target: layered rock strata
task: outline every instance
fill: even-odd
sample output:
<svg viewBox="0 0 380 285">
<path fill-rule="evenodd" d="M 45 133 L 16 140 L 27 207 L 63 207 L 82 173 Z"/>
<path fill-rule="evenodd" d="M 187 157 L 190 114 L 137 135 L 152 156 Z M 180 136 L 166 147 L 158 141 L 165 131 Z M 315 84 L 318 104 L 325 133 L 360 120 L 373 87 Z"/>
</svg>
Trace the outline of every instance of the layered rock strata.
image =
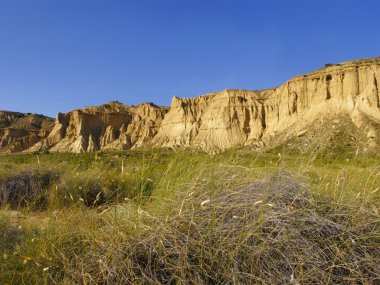
<svg viewBox="0 0 380 285">
<path fill-rule="evenodd" d="M 41 115 L 31 114 L 26 114 L 14 112 L 0 111 L 0 153 L 10 153 L 23 151 L 31 147 L 48 136 L 53 127 L 53 119 Z"/>
<path fill-rule="evenodd" d="M 57 116 L 54 128 L 47 138 L 34 145 L 29 151 L 48 150 L 58 152 L 73 152 L 75 153 L 108 149 L 127 149 L 142 146 L 150 141 L 155 136 L 163 118 L 167 112 L 167 108 L 158 107 L 150 103 L 146 103 L 133 107 L 127 106 L 115 101 L 110 103 L 95 107 L 89 107 L 63 114 L 59 113 Z"/>
<path fill-rule="evenodd" d="M 288 136 L 294 136 L 298 133 L 304 131 L 314 120 L 322 118 L 328 118 L 338 114 L 348 114 L 357 127 L 366 130 L 369 145 L 374 146 L 379 143 L 380 105 L 379 95 L 380 69 L 380 58 L 364 59 L 340 64 L 330 64 L 321 69 L 314 72 L 296 77 L 276 88 L 258 91 L 228 90 L 193 98 L 173 98 L 171 109 L 165 117 L 157 135 L 153 140 L 154 145 L 169 147 L 184 146 L 200 148 L 206 150 L 225 149 L 237 146 L 255 145 L 260 146 L 270 144 L 278 134 L 286 132 Z"/>
<path fill-rule="evenodd" d="M 197 148 L 208 151 L 222 150 L 234 147 L 249 146 L 253 148 L 272 147 L 281 144 L 293 137 L 303 137 L 318 133 L 314 130 L 318 126 L 328 126 L 330 121 L 342 118 L 350 120 L 344 124 L 351 130 L 352 125 L 359 130 L 358 136 L 366 138 L 365 147 L 374 148 L 380 145 L 380 57 L 351 61 L 339 64 L 328 64 L 323 68 L 310 73 L 298 76 L 275 88 L 255 91 L 229 89 L 192 98 L 182 98 L 174 97 L 170 108 L 160 107 L 147 103 L 132 107 L 115 102 L 95 107 L 89 107 L 57 115 L 54 127 L 49 134 L 43 133 L 33 137 L 9 128 L 10 122 L 19 121 L 18 114 L 0 115 L 0 125 L 6 126 L 1 131 L 3 149 L 9 144 L 8 140 L 12 137 L 22 137 L 25 142 L 12 149 L 20 151 L 31 145 L 27 151 L 47 150 L 61 152 L 82 152 L 109 149 L 126 149 L 147 146 L 168 147 L 172 148 L 181 147 Z"/>
</svg>

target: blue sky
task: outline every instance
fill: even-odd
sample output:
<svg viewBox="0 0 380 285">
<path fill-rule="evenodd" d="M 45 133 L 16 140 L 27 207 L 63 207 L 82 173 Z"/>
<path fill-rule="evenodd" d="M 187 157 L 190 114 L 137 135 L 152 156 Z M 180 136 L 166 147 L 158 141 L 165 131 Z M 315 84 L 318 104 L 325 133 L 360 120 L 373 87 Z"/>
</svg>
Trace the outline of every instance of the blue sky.
<svg viewBox="0 0 380 285">
<path fill-rule="evenodd" d="M 316 1 L 300 0 L 261 0 L 61 0 L 0 0 L 0 109 L 40 113 L 53 116 L 59 111 L 63 112 L 90 105 L 98 105 L 115 99 L 129 105 L 147 101 L 169 106 L 172 96 L 190 97 L 227 88 L 258 89 L 274 87 L 299 74 L 309 72 L 325 64 L 380 55 L 379 16 L 380 1 L 360 0 L 320 0 Z"/>
</svg>

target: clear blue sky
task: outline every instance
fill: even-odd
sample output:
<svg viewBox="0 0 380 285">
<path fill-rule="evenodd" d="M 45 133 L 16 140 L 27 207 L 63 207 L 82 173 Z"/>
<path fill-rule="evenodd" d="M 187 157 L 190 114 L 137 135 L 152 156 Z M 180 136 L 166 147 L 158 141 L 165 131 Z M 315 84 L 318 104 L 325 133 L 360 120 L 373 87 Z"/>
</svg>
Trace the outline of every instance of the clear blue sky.
<svg viewBox="0 0 380 285">
<path fill-rule="evenodd" d="M 0 0 L 0 109 L 41 113 L 52 116 L 61 111 L 118 100 L 129 105 L 147 101 L 169 106 L 172 96 L 190 97 L 227 88 L 259 89 L 277 86 L 295 75 L 308 72 L 330 63 L 380 55 L 380 0 L 319 0 L 315 1 L 295 0 L 137 0 Z"/>
</svg>

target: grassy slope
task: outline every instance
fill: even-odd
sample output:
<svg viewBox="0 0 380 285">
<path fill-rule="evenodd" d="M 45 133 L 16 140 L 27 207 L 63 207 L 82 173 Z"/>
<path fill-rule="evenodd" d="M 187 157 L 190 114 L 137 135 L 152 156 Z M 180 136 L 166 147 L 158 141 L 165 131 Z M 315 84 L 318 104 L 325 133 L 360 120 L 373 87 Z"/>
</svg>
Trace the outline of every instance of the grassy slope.
<svg viewBox="0 0 380 285">
<path fill-rule="evenodd" d="M 53 154 L 0 156 L 0 182 L 4 185 L 16 179 L 27 170 L 33 173 L 52 173 L 57 177 L 41 192 L 46 198 L 43 205 L 31 199 L 23 209 L 13 205 L 4 206 L 0 212 L 0 284 L 7 284 L 100 284 L 201 284 L 245 284 L 289 282 L 307 284 L 315 282 L 340 283 L 361 282 L 365 284 L 380 282 L 379 254 L 380 242 L 380 159 L 371 157 L 344 158 L 337 156 L 323 157 L 250 152 L 243 150 L 232 150 L 213 156 L 200 152 L 154 150 L 78 154 Z"/>
</svg>

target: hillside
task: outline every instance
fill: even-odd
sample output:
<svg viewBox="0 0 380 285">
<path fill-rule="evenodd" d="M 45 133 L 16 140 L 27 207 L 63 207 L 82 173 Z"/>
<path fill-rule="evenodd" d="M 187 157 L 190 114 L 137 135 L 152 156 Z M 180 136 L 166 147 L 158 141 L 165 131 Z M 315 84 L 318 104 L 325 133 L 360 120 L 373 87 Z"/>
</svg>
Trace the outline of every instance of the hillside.
<svg viewBox="0 0 380 285">
<path fill-rule="evenodd" d="M 348 144 L 348 141 L 334 140 L 340 134 L 347 132 L 353 133 L 348 147 L 355 152 L 377 152 L 380 142 L 380 99 L 378 83 L 380 79 L 380 57 L 350 61 L 338 64 L 327 64 L 322 68 L 310 73 L 298 76 L 275 88 L 255 91 L 232 89 L 212 93 L 192 98 L 182 98 L 174 97 L 170 108 L 157 106 L 151 103 L 146 103 L 131 107 L 115 101 L 100 106 L 88 107 L 57 115 L 54 127 L 48 135 L 43 135 L 27 144 L 27 151 L 84 152 L 111 149 L 127 149 L 140 147 L 191 148 L 212 152 L 238 147 L 246 147 L 257 150 L 268 149 L 281 146 L 292 140 L 305 136 L 314 141 L 314 148 L 306 147 L 312 151 L 316 151 L 325 145 Z M 29 130 L 31 123 L 17 117 L 19 113 L 14 113 L 1 120 L 4 127 L 17 118 L 17 130 Z M 49 133 L 50 129 L 37 124 L 36 132 L 40 128 Z M 2 149 L 11 149 L 3 138 Z M 26 147 L 17 147 L 11 151 L 24 151 Z M 304 139 L 298 139 L 299 150 L 305 149 L 299 145 Z M 328 135 L 323 131 L 328 129 Z"/>
<path fill-rule="evenodd" d="M 174 98 L 169 112 L 166 116 L 157 135 L 153 140 L 155 145 L 164 146 L 190 146 L 208 150 L 219 149 L 226 149 L 238 146 L 272 147 L 280 144 L 315 126 L 318 121 L 332 122 L 332 117 L 341 115 L 349 118 L 356 127 L 365 133 L 368 147 L 376 147 L 379 143 L 379 131 L 380 115 L 379 92 L 377 83 L 380 79 L 380 58 L 374 58 L 347 62 L 340 64 L 330 65 L 311 73 L 298 76 L 292 79 L 276 88 L 258 91 L 228 90 L 188 99 Z"/>
<path fill-rule="evenodd" d="M 127 149 L 134 147 L 142 146 L 148 143 L 157 133 L 158 128 L 167 112 L 167 108 L 158 107 L 150 103 L 145 103 L 134 107 L 130 107 L 118 102 L 114 101 L 100 106 L 88 107 L 63 114 L 59 113 L 56 119 L 55 125 L 48 137 L 29 149 L 30 151 L 43 150 L 47 150 L 59 152 L 77 152 L 96 151 L 102 149 Z"/>
<path fill-rule="evenodd" d="M 42 115 L 34 114 L 25 114 L 16 112 L 0 111 L 0 153 L 3 152 L 7 153 L 23 151 L 31 147 L 44 138 L 48 136 L 54 125 L 54 119 Z"/>
</svg>

